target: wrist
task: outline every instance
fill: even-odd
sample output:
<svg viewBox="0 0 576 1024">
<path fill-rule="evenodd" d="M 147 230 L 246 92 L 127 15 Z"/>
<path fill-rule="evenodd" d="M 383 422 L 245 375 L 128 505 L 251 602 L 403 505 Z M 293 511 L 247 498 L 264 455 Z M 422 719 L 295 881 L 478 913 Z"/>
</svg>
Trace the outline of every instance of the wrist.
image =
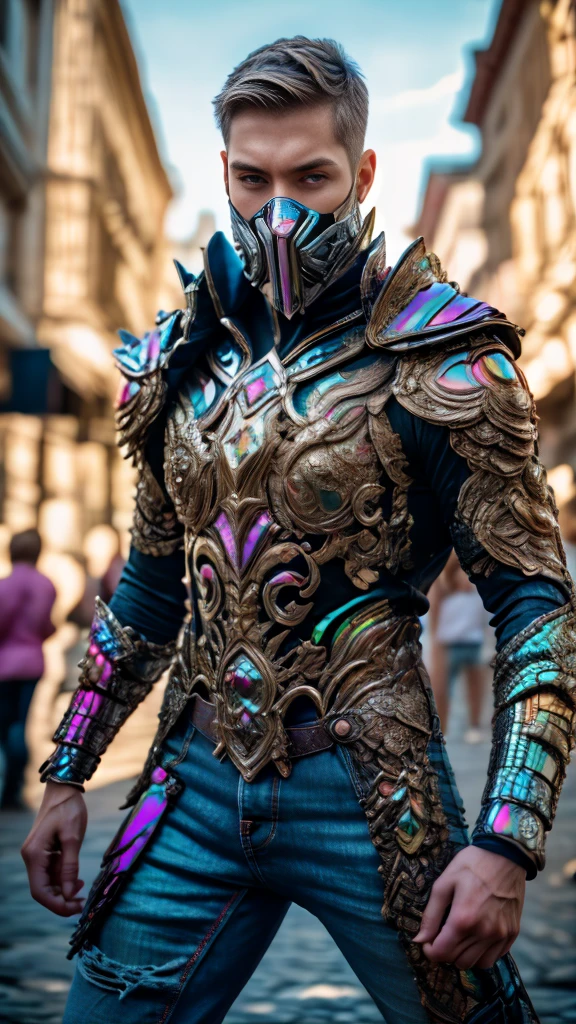
<svg viewBox="0 0 576 1024">
<path fill-rule="evenodd" d="M 505 857 L 500 854 L 471 845 L 461 850 L 451 863 L 459 871 L 465 866 L 482 884 L 487 886 L 493 893 L 507 896 L 514 892 L 524 892 L 526 883 L 526 873 L 524 867 Z"/>
<path fill-rule="evenodd" d="M 50 779 L 46 782 L 43 800 L 43 805 L 55 806 L 73 797 L 84 794 L 84 788 L 77 785 L 73 785 L 68 783 L 63 783 Z"/>
<path fill-rule="evenodd" d="M 493 835 L 481 835 L 473 839 L 472 846 L 500 856 L 516 864 L 525 871 L 527 880 L 533 880 L 536 876 L 538 871 L 535 859 L 526 850 L 513 840 Z"/>
</svg>

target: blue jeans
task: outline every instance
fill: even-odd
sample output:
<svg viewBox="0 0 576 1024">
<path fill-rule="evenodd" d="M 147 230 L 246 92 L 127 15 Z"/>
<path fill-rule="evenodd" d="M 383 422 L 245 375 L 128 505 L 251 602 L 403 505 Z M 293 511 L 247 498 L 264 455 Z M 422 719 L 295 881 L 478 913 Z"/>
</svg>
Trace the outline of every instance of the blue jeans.
<svg viewBox="0 0 576 1024">
<path fill-rule="evenodd" d="M 0 681 L 0 746 L 4 749 L 6 765 L 4 785 L 0 803 L 4 806 L 10 806 L 20 798 L 28 756 L 25 732 L 26 723 L 30 706 L 38 680 L 17 679 Z"/>
<path fill-rule="evenodd" d="M 216 761 L 211 743 L 183 721 L 165 744 L 164 766 L 181 755 L 182 759 L 174 770 L 185 787 L 167 814 L 96 937 L 97 944 L 83 947 L 62 1024 L 219 1024 L 257 966 L 276 933 L 293 900 L 320 919 L 375 1002 L 387 1024 L 426 1024 L 428 1018 L 422 1007 L 415 982 L 395 931 L 385 923 L 380 913 L 383 885 L 378 871 L 379 859 L 370 839 L 366 819 L 358 801 L 359 787 L 348 752 L 339 747 L 296 760 L 290 777 L 284 781 L 271 766 L 247 785 L 229 760 Z M 440 775 L 444 802 L 457 842 L 467 842 L 457 795 L 440 744 L 430 755 Z"/>
<path fill-rule="evenodd" d="M 463 669 L 481 664 L 482 644 L 473 642 L 471 643 L 457 643 L 446 645 L 448 657 L 448 687 L 451 695 L 455 685 Z"/>
</svg>

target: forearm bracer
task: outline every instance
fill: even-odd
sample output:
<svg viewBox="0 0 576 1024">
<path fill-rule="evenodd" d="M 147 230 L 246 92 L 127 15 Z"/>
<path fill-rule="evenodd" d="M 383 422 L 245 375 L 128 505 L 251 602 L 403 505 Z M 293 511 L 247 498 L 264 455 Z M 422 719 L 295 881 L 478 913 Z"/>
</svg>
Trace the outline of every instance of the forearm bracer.
<svg viewBox="0 0 576 1024">
<path fill-rule="evenodd" d="M 144 698 L 171 662 L 175 648 L 175 644 L 159 645 L 149 643 L 130 627 L 123 627 L 100 597 L 96 599 L 96 607 L 87 654 L 80 664 L 81 673 L 78 687 L 67 711 L 53 738 L 58 745 L 53 753 L 40 768 L 42 781 L 53 781 L 80 786 L 92 776 L 104 752 L 124 722 Z"/>
<path fill-rule="evenodd" d="M 487 784 L 474 837 L 493 834 L 515 840 L 531 854 L 540 869 L 544 866 L 545 833 L 551 828 L 574 737 L 576 702 L 576 617 L 571 604 L 537 619 L 499 652 L 495 664 L 494 686 L 495 702 L 494 736 Z"/>
</svg>

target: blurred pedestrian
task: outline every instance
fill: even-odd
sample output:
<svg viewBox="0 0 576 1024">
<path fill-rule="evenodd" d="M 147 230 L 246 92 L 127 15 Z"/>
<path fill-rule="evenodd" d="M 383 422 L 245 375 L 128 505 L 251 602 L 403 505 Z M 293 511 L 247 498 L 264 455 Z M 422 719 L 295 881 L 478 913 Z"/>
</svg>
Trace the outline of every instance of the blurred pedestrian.
<svg viewBox="0 0 576 1024">
<path fill-rule="evenodd" d="M 0 744 L 4 751 L 6 767 L 1 803 L 2 807 L 21 807 L 21 791 L 28 754 L 25 736 L 26 721 L 34 690 L 44 670 L 43 642 L 56 630 L 50 618 L 57 592 L 52 582 L 37 570 L 36 565 L 41 549 L 41 538 L 35 528 L 13 535 L 10 545 L 11 575 L 0 580 Z"/>
<path fill-rule="evenodd" d="M 431 603 L 430 622 L 432 634 L 431 679 L 443 731 L 447 729 L 451 698 L 458 678 L 462 675 L 465 681 L 468 715 L 468 727 L 463 735 L 466 743 L 479 743 L 483 738 L 481 720 L 486 684 L 483 651 L 488 623 L 487 615 L 478 592 L 461 568 L 456 556 L 453 551 L 444 570 L 429 596 Z"/>
</svg>

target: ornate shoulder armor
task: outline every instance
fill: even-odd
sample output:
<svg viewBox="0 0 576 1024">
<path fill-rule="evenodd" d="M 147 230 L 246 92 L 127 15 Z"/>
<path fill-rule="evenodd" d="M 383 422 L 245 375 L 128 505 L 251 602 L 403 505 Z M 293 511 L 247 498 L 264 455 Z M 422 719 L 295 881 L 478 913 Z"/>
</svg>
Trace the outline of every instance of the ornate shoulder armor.
<svg viewBox="0 0 576 1024">
<path fill-rule="evenodd" d="M 366 340 L 371 347 L 396 352 L 412 352 L 418 349 L 438 347 L 464 335 L 468 337 L 489 328 L 507 345 L 515 358 L 520 354 L 520 337 L 524 332 L 492 306 L 461 293 L 457 282 L 449 282 L 437 256 L 426 250 L 423 237 L 419 238 L 409 246 L 394 268 L 386 268 L 385 240 L 381 235 L 372 247 L 364 269 L 361 286 L 363 306 L 367 321 Z"/>
<path fill-rule="evenodd" d="M 411 412 L 425 420 L 449 428 L 452 448 L 467 461 L 471 474 L 460 490 L 456 519 L 452 528 L 454 544 L 467 571 L 487 575 L 493 567 L 493 560 L 518 568 L 527 576 L 543 574 L 568 584 L 553 492 L 546 483 L 546 473 L 537 456 L 537 435 L 535 406 L 524 377 L 504 344 L 488 337 L 477 337 L 466 350 L 447 350 L 409 355 L 400 360 L 393 389 L 398 401 Z"/>
<path fill-rule="evenodd" d="M 518 568 L 527 575 L 542 573 L 565 582 L 566 574 L 553 494 L 546 484 L 546 474 L 537 457 L 537 434 L 534 404 L 521 371 L 512 359 L 520 354 L 520 336 L 524 333 L 494 308 L 478 300 L 462 295 L 454 282 L 449 283 L 436 255 L 427 252 L 421 237 L 410 246 L 393 269 L 385 267 L 384 241 L 375 244 L 367 261 L 362 280 L 362 298 L 367 319 L 366 340 L 371 347 L 401 354 L 392 390 L 401 404 L 420 418 L 449 428 L 452 447 L 466 459 L 472 474 L 462 488 L 452 537 L 467 571 L 489 573 L 494 559 Z"/>
<path fill-rule="evenodd" d="M 143 553 L 159 556 L 169 554 L 181 544 L 182 530 L 177 521 L 173 506 L 155 476 L 144 454 L 151 427 L 161 412 L 165 400 L 167 387 L 164 373 L 175 350 L 188 339 L 196 312 L 197 294 L 201 279 L 187 272 L 181 264 L 175 261 L 176 267 L 186 298 L 186 311 L 178 310 L 168 314 L 161 310 L 157 315 L 155 329 L 139 339 L 123 329 L 119 333 L 123 344 L 114 353 L 117 365 L 124 379 L 119 398 L 116 415 L 119 443 L 138 470 L 138 477 L 132 537 L 133 545 Z"/>
</svg>

